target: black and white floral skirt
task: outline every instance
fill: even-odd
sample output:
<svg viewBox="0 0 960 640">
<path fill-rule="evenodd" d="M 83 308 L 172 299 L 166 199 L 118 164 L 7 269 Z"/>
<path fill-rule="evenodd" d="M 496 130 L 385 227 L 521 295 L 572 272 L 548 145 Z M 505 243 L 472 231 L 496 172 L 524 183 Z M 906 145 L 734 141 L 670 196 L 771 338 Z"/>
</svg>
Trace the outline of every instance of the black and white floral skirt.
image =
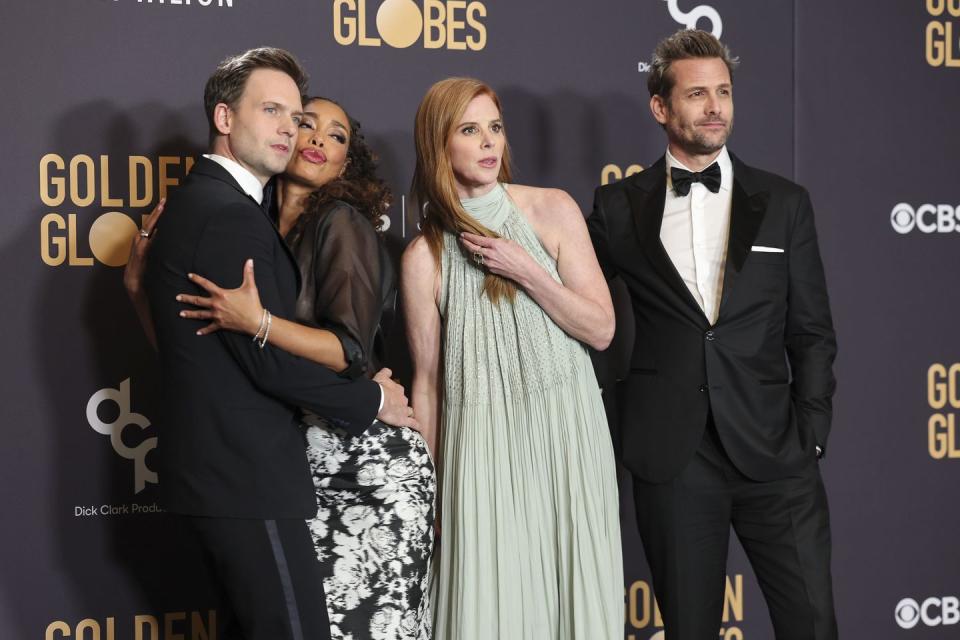
<svg viewBox="0 0 960 640">
<path fill-rule="evenodd" d="M 350 437 L 341 429 L 328 426 L 306 425 L 307 450 L 318 498 L 318 516 L 308 522 L 323 572 L 332 640 L 428 640 L 432 637 L 429 595 L 436 481 L 434 467 L 424 439 L 411 429 L 388 426 L 376 422 L 360 436 Z"/>
</svg>

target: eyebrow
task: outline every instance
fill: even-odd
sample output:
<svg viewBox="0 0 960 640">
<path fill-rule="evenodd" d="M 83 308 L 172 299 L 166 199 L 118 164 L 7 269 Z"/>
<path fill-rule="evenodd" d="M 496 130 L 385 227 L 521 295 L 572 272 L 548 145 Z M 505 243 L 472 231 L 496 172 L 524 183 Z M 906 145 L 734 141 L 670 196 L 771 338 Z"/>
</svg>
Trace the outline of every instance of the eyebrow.
<svg viewBox="0 0 960 640">
<path fill-rule="evenodd" d="M 315 120 L 319 120 L 318 113 L 311 111 L 304 111 L 303 115 L 311 118 Z M 330 122 L 335 126 L 348 131 L 349 129 L 348 127 L 339 121 L 334 119 Z"/>
<path fill-rule="evenodd" d="M 263 107 L 264 106 L 270 106 L 278 108 L 285 109 L 290 111 L 292 115 L 299 116 L 305 115 L 305 112 L 301 110 L 290 109 L 288 105 L 274 100 L 265 100 L 261 103 Z"/>
<path fill-rule="evenodd" d="M 712 87 L 705 85 L 698 85 L 685 88 L 684 91 L 706 90 Z M 732 88 L 732 83 L 723 83 L 715 86 L 715 88 L 720 89 L 728 89 Z"/>
<path fill-rule="evenodd" d="M 465 121 L 456 126 L 460 127 L 468 125 L 473 125 L 475 126 L 479 124 L 478 122 L 470 121 Z M 490 124 L 498 123 L 502 123 L 502 118 L 495 118 L 497 119 L 489 120 Z"/>
</svg>

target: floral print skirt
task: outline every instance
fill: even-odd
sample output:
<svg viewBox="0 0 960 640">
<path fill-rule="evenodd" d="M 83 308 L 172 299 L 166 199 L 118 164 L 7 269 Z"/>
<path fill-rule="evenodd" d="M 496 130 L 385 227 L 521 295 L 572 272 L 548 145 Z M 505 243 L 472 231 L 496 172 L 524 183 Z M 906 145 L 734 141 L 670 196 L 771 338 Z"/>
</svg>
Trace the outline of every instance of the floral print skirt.
<svg viewBox="0 0 960 640">
<path fill-rule="evenodd" d="M 318 515 L 308 522 L 323 573 L 332 640 L 431 640 L 429 595 L 436 481 L 433 463 L 424 439 L 414 430 L 384 425 L 377 421 L 360 436 L 351 437 L 343 430 L 328 425 L 306 424 L 307 451 L 318 499 Z"/>
</svg>

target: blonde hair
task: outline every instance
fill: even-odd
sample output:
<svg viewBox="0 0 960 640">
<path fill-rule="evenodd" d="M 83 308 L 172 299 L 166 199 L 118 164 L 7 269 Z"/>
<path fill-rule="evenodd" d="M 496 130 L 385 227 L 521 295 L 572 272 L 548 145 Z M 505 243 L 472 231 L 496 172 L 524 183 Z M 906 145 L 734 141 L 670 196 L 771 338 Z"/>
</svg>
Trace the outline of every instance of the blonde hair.
<svg viewBox="0 0 960 640">
<path fill-rule="evenodd" d="M 417 110 L 414 133 L 416 152 L 416 165 L 412 186 L 414 196 L 423 214 L 421 218 L 421 230 L 435 258 L 439 262 L 445 231 L 455 235 L 464 232 L 494 238 L 501 237 L 475 220 L 461 205 L 452 164 L 447 152 L 447 145 L 469 103 L 479 95 L 490 96 L 502 116 L 501 102 L 490 86 L 474 78 L 453 77 L 436 82 L 426 93 Z M 512 301 L 516 293 L 516 285 L 510 280 L 488 272 L 484 278 L 483 291 L 491 301 L 496 302 L 505 297 Z M 498 176 L 499 182 L 511 182 L 511 171 L 509 146 L 505 144 Z"/>
</svg>

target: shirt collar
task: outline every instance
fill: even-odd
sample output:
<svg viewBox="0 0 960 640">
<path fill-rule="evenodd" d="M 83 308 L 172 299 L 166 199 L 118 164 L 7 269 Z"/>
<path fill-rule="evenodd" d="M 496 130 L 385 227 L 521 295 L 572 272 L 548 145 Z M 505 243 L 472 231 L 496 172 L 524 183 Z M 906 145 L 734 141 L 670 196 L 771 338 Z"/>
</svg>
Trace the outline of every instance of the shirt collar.
<svg viewBox="0 0 960 640">
<path fill-rule="evenodd" d="M 237 182 L 244 191 L 249 195 L 260 205 L 263 199 L 263 186 L 257 178 L 247 169 L 235 161 L 220 155 L 214 154 L 204 154 L 203 157 L 211 160 L 222 166 Z"/>
<path fill-rule="evenodd" d="M 733 168 L 729 153 L 724 144 L 714 161 L 719 165 L 721 172 L 721 182 L 720 189 L 724 191 L 729 191 L 732 189 L 733 175 Z M 668 148 L 665 155 L 666 163 L 667 185 L 668 192 L 672 190 L 672 181 L 670 171 L 671 167 L 677 167 L 688 171 L 692 171 L 673 156 Z"/>
</svg>

